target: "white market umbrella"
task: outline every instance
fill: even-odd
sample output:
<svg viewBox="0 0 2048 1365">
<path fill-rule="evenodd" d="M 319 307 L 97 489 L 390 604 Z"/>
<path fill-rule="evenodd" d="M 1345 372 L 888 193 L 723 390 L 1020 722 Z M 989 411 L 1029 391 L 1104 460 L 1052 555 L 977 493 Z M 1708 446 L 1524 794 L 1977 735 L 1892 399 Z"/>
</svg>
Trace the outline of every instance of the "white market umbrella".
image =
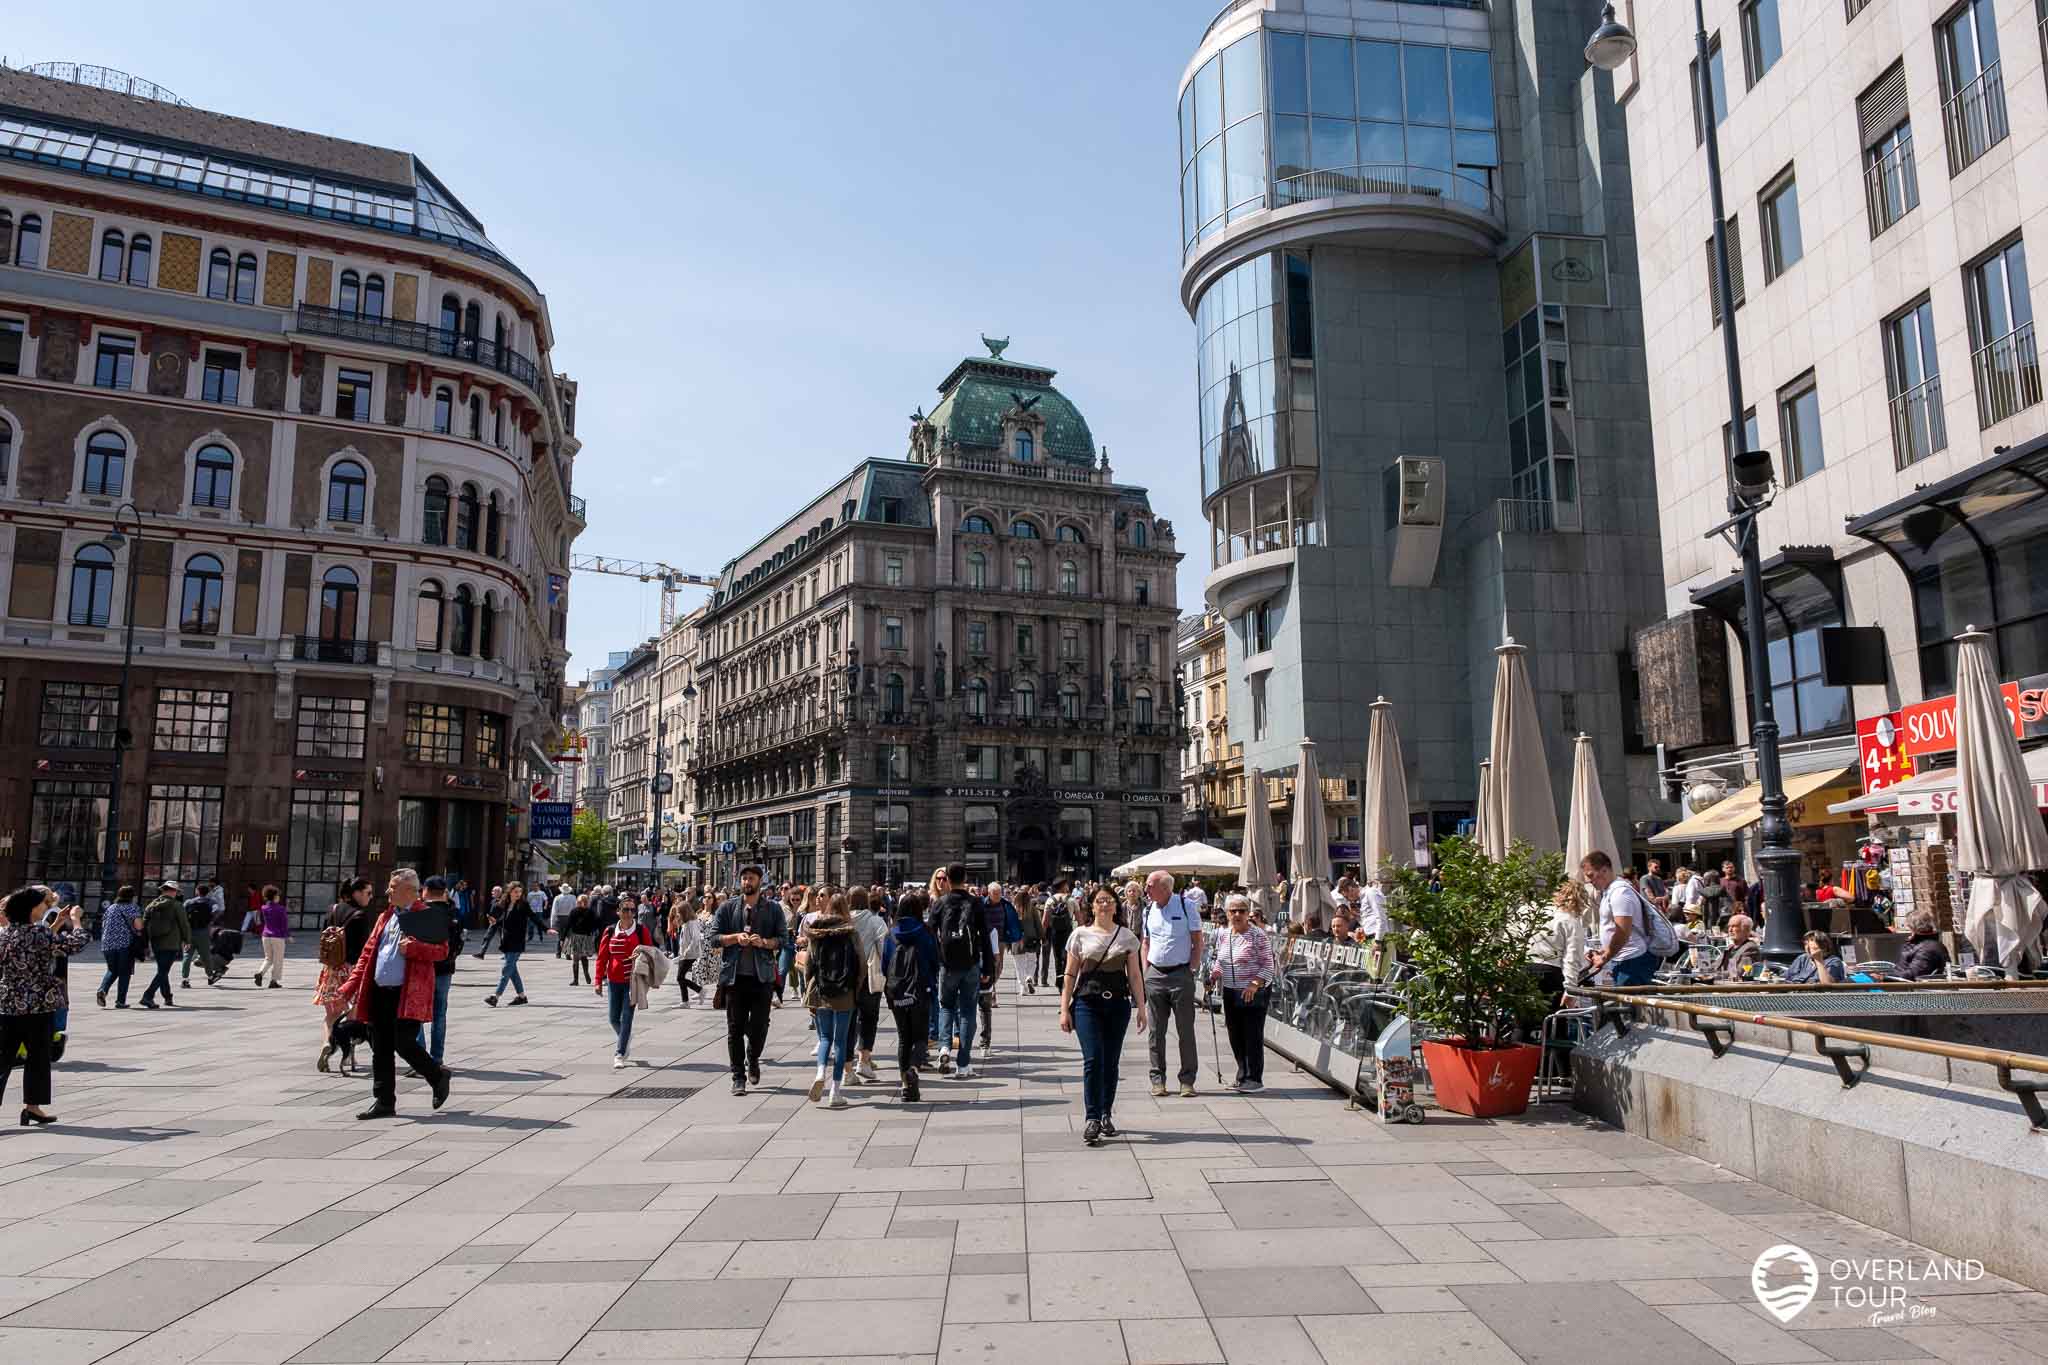
<svg viewBox="0 0 2048 1365">
<path fill-rule="evenodd" d="M 1202 877 L 1234 876 L 1240 871 L 1241 858 L 1209 844 L 1200 842 L 1189 842 L 1147 853 L 1114 869 L 1113 874 L 1116 878 L 1144 877 L 1155 871 L 1164 871 L 1177 876 Z"/>
<path fill-rule="evenodd" d="M 1475 834 L 1482 851 L 1490 851 L 1495 841 L 1496 800 L 1491 759 L 1483 759 L 1479 764 L 1479 787 L 1477 813 L 1475 821 Z"/>
<path fill-rule="evenodd" d="M 1372 703 L 1362 816 L 1362 868 L 1368 879 L 1389 878 L 1391 867 L 1410 866 L 1414 861 L 1403 753 L 1392 705 L 1382 695 Z"/>
<path fill-rule="evenodd" d="M 2048 836 L 2001 695 L 1989 636 L 1972 625 L 1957 639 L 1955 722 L 1957 762 L 1957 867 L 1971 873 L 1965 934 L 2011 975 L 2039 939 L 2048 907 L 2025 873 L 2048 868 Z"/>
<path fill-rule="evenodd" d="M 1494 787 L 1492 836 L 1485 851 L 1496 860 L 1505 857 L 1515 840 L 1526 842 L 1538 853 L 1556 851 L 1561 847 L 1553 792 L 1524 648 L 1509 637 L 1495 651 L 1497 659 L 1490 752 Z"/>
<path fill-rule="evenodd" d="M 1328 848 L 1328 829 L 1314 741 L 1303 739 L 1296 773 L 1291 835 L 1292 901 L 1289 921 L 1299 925 L 1322 926 L 1325 909 L 1334 904 L 1329 888 L 1331 876 Z"/>
<path fill-rule="evenodd" d="M 1600 782 L 1592 738 L 1582 732 L 1576 737 L 1571 800 L 1564 843 L 1565 875 L 1577 880 L 1582 859 L 1591 851 L 1600 850 L 1619 861 L 1619 850 Z M 1596 913 L 1597 903 L 1586 886 L 1581 882 L 1581 904 L 1587 916 Z"/>
<path fill-rule="evenodd" d="M 1249 773 L 1243 846 L 1239 864 L 1239 880 L 1255 905 L 1262 910 L 1269 925 L 1275 920 L 1272 889 L 1276 873 L 1268 790 L 1264 772 L 1255 767 Z"/>
</svg>

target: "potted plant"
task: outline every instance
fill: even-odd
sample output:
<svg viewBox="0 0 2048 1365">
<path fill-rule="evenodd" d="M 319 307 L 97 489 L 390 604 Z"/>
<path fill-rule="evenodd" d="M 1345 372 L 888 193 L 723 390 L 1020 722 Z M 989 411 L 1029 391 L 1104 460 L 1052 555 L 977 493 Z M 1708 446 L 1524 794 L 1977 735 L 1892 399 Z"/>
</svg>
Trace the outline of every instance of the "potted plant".
<svg viewBox="0 0 2048 1365">
<path fill-rule="evenodd" d="M 1526 965 L 1529 946 L 1548 916 L 1544 908 L 1562 875 L 1561 854 L 1538 854 L 1518 841 L 1504 860 L 1489 859 L 1475 840 L 1451 836 L 1435 846 L 1437 886 L 1426 871 L 1398 869 L 1389 909 L 1404 924 L 1406 950 L 1416 972 L 1400 985 L 1409 1019 L 1448 1036 L 1423 1043 L 1424 1060 L 1440 1107 L 1478 1118 L 1524 1113 L 1541 1054 L 1541 1048 L 1514 1040 L 1515 1019 L 1543 1011 L 1543 997 Z"/>
</svg>

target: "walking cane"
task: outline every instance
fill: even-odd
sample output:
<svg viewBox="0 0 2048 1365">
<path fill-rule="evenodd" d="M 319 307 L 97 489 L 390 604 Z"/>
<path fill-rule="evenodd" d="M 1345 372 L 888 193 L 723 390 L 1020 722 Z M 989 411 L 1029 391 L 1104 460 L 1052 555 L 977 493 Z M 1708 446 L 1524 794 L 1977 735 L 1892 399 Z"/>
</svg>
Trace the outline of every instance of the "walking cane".
<svg viewBox="0 0 2048 1365">
<path fill-rule="evenodd" d="M 1221 1010 L 1220 1002 L 1216 1010 L 1204 1010 L 1210 1013 L 1212 1038 L 1212 1060 L 1216 1069 L 1217 1085 L 1220 1090 L 1223 1086 L 1220 1062 L 1220 1053 L 1217 1042 L 1216 1015 Z"/>
</svg>

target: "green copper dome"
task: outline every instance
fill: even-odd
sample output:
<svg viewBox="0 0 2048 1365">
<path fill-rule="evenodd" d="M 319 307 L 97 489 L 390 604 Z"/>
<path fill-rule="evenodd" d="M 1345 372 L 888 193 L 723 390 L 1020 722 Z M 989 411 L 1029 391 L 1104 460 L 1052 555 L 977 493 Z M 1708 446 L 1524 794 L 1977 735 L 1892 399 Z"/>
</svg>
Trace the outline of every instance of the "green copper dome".
<svg viewBox="0 0 2048 1365">
<path fill-rule="evenodd" d="M 997 449 L 1003 445 L 1004 418 L 1018 408 L 1044 421 L 1039 458 L 1092 467 L 1097 454 L 1088 425 L 1073 403 L 1052 386 L 1053 370 L 1006 360 L 999 355 L 964 358 L 939 386 L 942 398 L 927 419 L 941 437 L 966 448 Z"/>
</svg>

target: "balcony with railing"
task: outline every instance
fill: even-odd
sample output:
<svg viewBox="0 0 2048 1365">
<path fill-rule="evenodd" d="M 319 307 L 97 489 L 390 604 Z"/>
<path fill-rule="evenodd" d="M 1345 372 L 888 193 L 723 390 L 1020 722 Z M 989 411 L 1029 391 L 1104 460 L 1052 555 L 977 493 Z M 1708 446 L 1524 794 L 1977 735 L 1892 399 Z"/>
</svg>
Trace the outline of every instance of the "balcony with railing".
<svg viewBox="0 0 2048 1365">
<path fill-rule="evenodd" d="M 1940 378 L 1936 375 L 1893 396 L 1889 401 L 1896 466 L 1903 468 L 1945 448 L 1947 444 Z"/>
<path fill-rule="evenodd" d="M 2043 395 L 2033 323 L 2027 322 L 1978 349 L 1972 356 L 1980 427 L 1987 428 L 2041 401 Z"/>
<path fill-rule="evenodd" d="M 1910 138 L 1899 140 L 1892 150 L 1872 158 L 1865 171 L 1865 186 L 1871 238 L 1877 237 L 1919 205 L 1917 171 Z"/>
<path fill-rule="evenodd" d="M 1547 499 L 1504 498 L 1495 501 L 1496 531 L 1500 534 L 1544 534 L 1556 532 L 1574 532 L 1581 529 L 1580 507 L 1575 503 L 1560 503 Z"/>
<path fill-rule="evenodd" d="M 314 635 L 298 635 L 293 638 L 292 658 L 297 661 L 342 664 L 368 665 L 376 661 L 376 643 L 368 640 L 333 639 Z"/>
<path fill-rule="evenodd" d="M 475 365 L 504 374 L 538 394 L 543 393 L 542 375 L 534 360 L 509 346 L 501 346 L 493 340 L 424 324 L 376 316 L 365 316 L 316 305 L 300 304 L 294 328 L 301 333 L 380 345 Z"/>
<path fill-rule="evenodd" d="M 2010 130 L 2000 62 L 1992 62 L 1973 80 L 1950 96 L 1943 106 L 1944 125 L 1951 175 L 1959 173 L 2008 136 Z"/>
<path fill-rule="evenodd" d="M 579 522 L 588 523 L 586 499 L 571 493 L 568 497 L 568 504 L 571 515 Z"/>
<path fill-rule="evenodd" d="M 1240 11 L 1261 6 L 1266 0 L 1228 0 L 1204 31 L 1204 40 Z M 1487 6 L 1487 0 L 1406 0 L 1409 4 L 1439 8 L 1477 10 L 1484 10 Z"/>
<path fill-rule="evenodd" d="M 1505 222 L 1502 199 L 1486 177 L 1439 167 L 1400 163 L 1369 163 L 1338 168 L 1313 170 L 1273 180 L 1269 200 L 1273 208 L 1349 196 L 1403 196 L 1454 204 L 1476 213 L 1497 225 Z"/>
</svg>

